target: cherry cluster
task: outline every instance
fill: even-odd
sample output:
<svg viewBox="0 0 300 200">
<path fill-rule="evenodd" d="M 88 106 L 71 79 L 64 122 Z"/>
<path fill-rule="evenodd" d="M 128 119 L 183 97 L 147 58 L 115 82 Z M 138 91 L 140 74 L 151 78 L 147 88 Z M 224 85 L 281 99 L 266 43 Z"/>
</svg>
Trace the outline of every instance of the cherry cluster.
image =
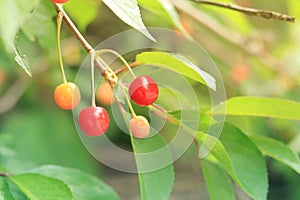
<svg viewBox="0 0 300 200">
<path fill-rule="evenodd" d="M 153 104 L 157 100 L 159 91 L 157 83 L 149 76 L 145 75 L 136 77 L 128 65 L 127 66 L 135 78 L 127 89 L 129 93 L 125 95 L 128 101 L 128 105 L 130 109 L 132 117 L 128 124 L 131 132 L 136 138 L 144 138 L 148 136 L 150 132 L 150 126 L 148 120 L 144 116 L 136 115 L 132 107 L 131 102 L 132 101 L 136 104 L 142 106 L 147 106 Z M 92 77 L 94 77 L 93 73 L 94 69 L 93 63 L 91 69 L 92 91 L 92 105 L 81 110 L 78 117 L 78 123 L 81 130 L 88 136 L 99 136 L 104 134 L 108 130 L 110 122 L 109 115 L 107 111 L 104 107 L 96 106 L 95 99 L 95 95 L 93 89 L 94 81 Z M 63 16 L 58 13 L 57 22 L 57 31 L 58 53 L 63 83 L 62 83 L 55 88 L 54 95 L 54 99 L 58 107 L 64 110 L 73 110 L 80 104 L 81 96 L 79 88 L 74 82 L 68 82 L 64 70 L 61 52 L 60 41 L 60 32 Z M 64 3 L 69 0 L 50 0 L 55 3 Z M 107 81 L 111 91 L 115 85 L 108 79 Z M 92 63 L 96 60 L 92 55 Z M 103 87 L 97 88 L 101 90 L 107 89 Z M 109 67 L 108 68 L 109 73 L 113 73 Z M 120 56 L 119 57 L 122 61 L 124 59 Z M 128 94 L 131 100 L 128 99 Z M 114 52 L 112 53 L 116 54 L 118 53 Z M 108 93 L 103 95 L 109 95 Z"/>
<path fill-rule="evenodd" d="M 80 111 L 78 118 L 78 123 L 80 128 L 86 135 L 91 136 L 98 136 L 102 135 L 106 132 L 109 127 L 110 122 L 109 115 L 107 111 L 104 107 L 95 106 L 91 106 L 85 108 Z M 131 100 L 138 105 L 142 106 L 146 106 L 150 105 L 154 103 L 158 97 L 158 92 L 159 92 L 157 83 L 149 76 L 139 76 L 131 83 L 128 90 L 129 94 Z M 57 105 L 61 108 L 65 110 L 71 110 L 75 108 L 79 105 L 81 96 L 78 88 L 75 83 L 70 82 L 66 82 L 61 84 L 56 87 L 54 94 L 54 98 Z M 129 125 L 131 131 L 134 136 L 139 138 L 143 138 L 147 137 L 150 132 L 150 127 L 148 122 L 146 118 L 142 115 L 137 116 L 133 113 L 133 118 L 130 120 Z"/>
</svg>

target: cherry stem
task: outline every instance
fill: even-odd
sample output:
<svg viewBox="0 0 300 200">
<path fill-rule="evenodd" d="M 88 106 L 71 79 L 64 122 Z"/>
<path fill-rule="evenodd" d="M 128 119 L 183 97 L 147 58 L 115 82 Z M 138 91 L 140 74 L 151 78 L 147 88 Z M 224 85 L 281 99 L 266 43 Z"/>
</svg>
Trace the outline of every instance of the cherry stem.
<svg viewBox="0 0 300 200">
<path fill-rule="evenodd" d="M 62 13 L 60 12 L 58 12 L 57 17 L 57 37 L 58 53 L 59 61 L 61 72 L 63 82 L 66 83 L 67 81 L 64 69 L 62 57 L 61 50 L 60 38 L 61 32 L 61 26 L 63 18 L 64 17 Z"/>
<path fill-rule="evenodd" d="M 117 52 L 111 49 L 102 49 L 97 51 L 96 52 L 96 56 L 100 56 L 102 54 L 106 53 L 110 53 L 116 56 L 120 59 L 130 72 L 135 79 L 136 77 L 130 66 L 126 60 Z"/>
<path fill-rule="evenodd" d="M 91 72 L 90 70 L 91 82 L 91 105 L 94 107 L 96 107 L 95 90 L 95 86 L 94 73 L 95 66 L 94 68 L 95 64 L 94 65 L 95 61 L 95 53 L 97 52 L 93 51 L 91 54 L 91 70 L 90 68 Z"/>
<path fill-rule="evenodd" d="M 133 68 L 138 66 L 142 64 L 141 62 L 134 62 L 130 64 L 129 63 L 130 68 Z M 128 70 L 128 67 L 124 67 L 120 69 L 119 69 L 114 72 L 116 74 L 118 74 L 126 70 L 127 68 Z"/>
<path fill-rule="evenodd" d="M 126 112 L 122 105 L 118 100 L 117 103 L 117 104 L 119 108 L 123 118 L 125 122 L 128 129 L 129 129 L 129 121 L 127 115 L 126 117 Z"/>
<path fill-rule="evenodd" d="M 129 109 L 132 115 L 133 119 L 137 118 L 137 116 L 134 110 L 127 94 L 125 90 L 125 87 L 122 85 L 123 84 L 119 82 L 120 87 L 121 87 L 126 99 Z"/>
</svg>

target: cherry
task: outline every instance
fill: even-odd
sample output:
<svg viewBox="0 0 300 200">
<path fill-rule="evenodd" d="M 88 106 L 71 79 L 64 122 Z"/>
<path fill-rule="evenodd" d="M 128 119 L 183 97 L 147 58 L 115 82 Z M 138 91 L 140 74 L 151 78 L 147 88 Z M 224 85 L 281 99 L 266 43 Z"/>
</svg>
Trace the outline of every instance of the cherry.
<svg viewBox="0 0 300 200">
<path fill-rule="evenodd" d="M 131 119 L 129 123 L 130 127 L 130 129 L 133 135 L 138 138 L 144 138 L 148 136 L 150 132 L 150 126 L 146 118 L 142 116 L 136 116 L 135 118 Z"/>
<path fill-rule="evenodd" d="M 235 66 L 234 66 L 231 72 L 231 79 L 234 83 L 238 83 L 238 84 L 242 83 L 249 78 L 251 71 L 250 73 L 250 69 L 249 66 L 248 66 L 244 64 L 239 64 Z"/>
<path fill-rule="evenodd" d="M 105 108 L 101 107 L 93 106 L 85 108 L 79 113 L 78 121 L 80 129 L 87 135 L 90 136 L 99 136 L 104 134 L 107 130 L 109 126 L 110 122 L 108 113 Z"/>
<path fill-rule="evenodd" d="M 150 105 L 151 104 L 155 102 L 158 97 L 158 86 L 156 82 L 151 77 L 147 76 L 139 76 L 132 82 L 129 88 L 129 94 L 132 101 L 139 105 L 144 106 Z"/>
<path fill-rule="evenodd" d="M 69 0 L 50 0 L 54 3 L 64 3 L 68 1 Z"/>
<path fill-rule="evenodd" d="M 96 96 L 99 103 L 101 103 L 101 105 L 108 106 L 112 104 L 115 100 L 113 95 L 113 91 L 109 83 L 107 82 L 105 82 L 101 84 L 97 89 Z"/>
<path fill-rule="evenodd" d="M 57 105 L 62 109 L 67 110 L 71 110 L 78 106 L 81 98 L 80 91 L 76 84 L 71 82 L 66 82 L 59 85 L 55 88 L 54 94 L 54 98 Z"/>
</svg>

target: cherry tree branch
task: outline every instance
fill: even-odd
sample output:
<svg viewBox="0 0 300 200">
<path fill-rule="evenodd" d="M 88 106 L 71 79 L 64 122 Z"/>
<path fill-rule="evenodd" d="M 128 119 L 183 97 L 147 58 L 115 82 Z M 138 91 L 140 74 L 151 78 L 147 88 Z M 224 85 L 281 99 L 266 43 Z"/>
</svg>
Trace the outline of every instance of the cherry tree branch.
<svg viewBox="0 0 300 200">
<path fill-rule="evenodd" d="M 63 20 L 66 22 L 70 29 L 73 33 L 77 39 L 82 45 L 86 52 L 91 55 L 95 50 L 93 48 L 88 42 L 85 38 L 80 32 L 68 15 L 63 8 L 63 4 L 53 3 L 54 7 L 58 13 L 59 13 L 63 16 Z M 102 65 L 98 59 L 96 59 L 95 62 L 95 67 L 97 67 L 100 71 L 101 74 L 104 74 L 106 71 L 106 67 Z"/>
<path fill-rule="evenodd" d="M 22 79 L 17 79 L 11 86 L 3 97 L 0 98 L 0 114 L 4 113 L 8 111 L 14 107 L 25 91 L 29 84 L 30 83 L 26 82 Z M 1 173 L 0 175 L 1 177 Z"/>
<path fill-rule="evenodd" d="M 174 6 L 175 8 L 182 12 L 186 14 L 211 31 L 220 37 L 224 39 L 235 46 L 239 48 L 244 52 L 249 55 L 253 55 L 259 58 L 259 59 L 263 64 L 276 71 L 284 74 L 284 70 L 281 69 L 281 63 L 277 60 L 270 54 L 261 54 L 261 48 L 255 48 L 251 46 L 260 46 L 260 44 L 255 42 L 257 41 L 252 38 L 246 38 L 238 33 L 229 28 L 222 25 L 216 20 L 195 7 L 189 3 L 185 1 L 179 0 L 172 0 L 170 1 Z"/>
<path fill-rule="evenodd" d="M 204 4 L 220 7 L 229 9 L 244 13 L 248 15 L 258 16 L 269 20 L 272 19 L 289 22 L 295 22 L 295 18 L 291 16 L 284 14 L 272 11 L 267 10 L 263 10 L 245 7 L 240 6 L 232 4 L 217 2 L 212 1 L 208 0 L 193 0 L 194 2 Z"/>
<path fill-rule="evenodd" d="M 0 177 L 7 177 L 14 176 L 12 174 L 8 173 L 0 172 Z"/>
<path fill-rule="evenodd" d="M 88 43 L 84 37 L 77 28 L 74 24 L 73 22 L 63 8 L 63 6 L 62 4 L 54 3 L 53 4 L 57 12 L 62 14 L 64 20 L 67 24 L 71 30 L 74 34 L 77 39 L 82 45 L 84 48 L 88 53 L 93 50 L 92 46 Z"/>
</svg>

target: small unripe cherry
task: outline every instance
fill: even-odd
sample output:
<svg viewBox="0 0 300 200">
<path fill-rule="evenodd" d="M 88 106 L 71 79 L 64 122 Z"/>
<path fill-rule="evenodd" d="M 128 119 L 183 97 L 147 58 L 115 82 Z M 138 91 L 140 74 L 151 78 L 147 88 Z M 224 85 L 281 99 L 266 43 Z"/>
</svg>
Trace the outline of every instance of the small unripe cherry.
<svg viewBox="0 0 300 200">
<path fill-rule="evenodd" d="M 99 136 L 104 134 L 107 130 L 110 124 L 109 115 L 105 108 L 96 106 L 93 106 L 82 109 L 78 117 L 78 123 L 80 128 L 86 135 L 91 136 Z"/>
<path fill-rule="evenodd" d="M 113 91 L 109 83 L 107 82 L 105 82 L 101 84 L 97 89 L 96 95 L 98 102 L 105 106 L 108 106 L 112 104 L 115 100 L 113 95 Z"/>
<path fill-rule="evenodd" d="M 54 3 L 58 3 L 63 4 L 61 3 L 65 3 L 69 0 L 50 0 Z"/>
<path fill-rule="evenodd" d="M 58 85 L 55 89 L 54 94 L 54 98 L 57 105 L 62 109 L 67 110 L 71 110 L 78 106 L 80 102 L 81 96 L 80 91 L 76 84 L 72 82 L 68 82 Z"/>
<path fill-rule="evenodd" d="M 148 136 L 150 132 L 150 127 L 149 123 L 145 117 L 143 116 L 137 116 L 130 120 L 129 125 L 130 125 L 130 129 L 133 135 L 134 136 L 138 138 L 144 138 Z"/>
<path fill-rule="evenodd" d="M 129 88 L 129 94 L 132 101 L 139 105 L 144 106 L 150 105 L 151 104 L 155 102 L 158 97 L 158 86 L 156 82 L 149 76 L 139 76 L 132 82 Z"/>
</svg>

